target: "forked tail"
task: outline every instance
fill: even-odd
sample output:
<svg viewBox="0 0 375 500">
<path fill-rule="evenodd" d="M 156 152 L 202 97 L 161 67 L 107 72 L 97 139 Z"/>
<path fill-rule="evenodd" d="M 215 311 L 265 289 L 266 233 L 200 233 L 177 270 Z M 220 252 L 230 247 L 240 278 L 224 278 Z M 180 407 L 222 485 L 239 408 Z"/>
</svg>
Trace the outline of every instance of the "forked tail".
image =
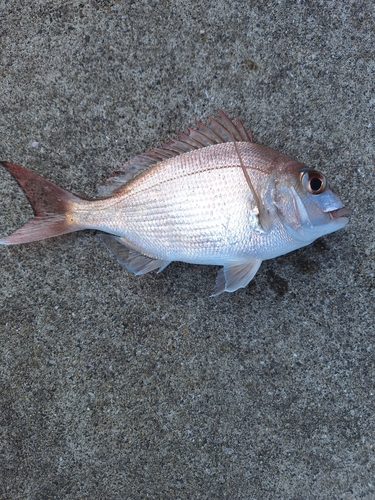
<svg viewBox="0 0 375 500">
<path fill-rule="evenodd" d="M 84 228 L 75 223 L 72 213 L 72 208 L 74 204 L 83 202 L 83 200 L 77 196 L 45 179 L 18 165 L 2 161 L 2 165 L 10 172 L 24 192 L 34 212 L 34 218 L 31 219 L 20 228 L 7 237 L 0 239 L 0 244 L 9 245 L 27 243 L 52 237 L 76 231 Z"/>
</svg>

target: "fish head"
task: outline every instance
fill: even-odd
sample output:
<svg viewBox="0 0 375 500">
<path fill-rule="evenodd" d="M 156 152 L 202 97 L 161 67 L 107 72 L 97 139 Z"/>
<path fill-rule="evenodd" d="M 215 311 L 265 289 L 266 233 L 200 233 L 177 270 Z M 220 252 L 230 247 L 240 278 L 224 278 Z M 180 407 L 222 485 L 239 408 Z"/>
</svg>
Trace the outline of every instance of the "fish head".
<svg viewBox="0 0 375 500">
<path fill-rule="evenodd" d="M 288 233 L 292 234 L 297 239 L 308 242 L 327 234 L 334 232 L 344 227 L 348 222 L 347 216 L 351 214 L 329 184 L 325 175 L 298 162 L 290 162 L 281 169 L 275 177 L 274 201 L 279 217 Z"/>
</svg>

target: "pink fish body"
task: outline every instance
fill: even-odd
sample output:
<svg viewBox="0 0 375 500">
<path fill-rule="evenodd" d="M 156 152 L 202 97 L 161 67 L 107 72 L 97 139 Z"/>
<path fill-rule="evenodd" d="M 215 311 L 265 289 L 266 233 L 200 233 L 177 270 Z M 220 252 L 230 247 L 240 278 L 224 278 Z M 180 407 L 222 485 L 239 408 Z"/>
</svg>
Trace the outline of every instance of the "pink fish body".
<svg viewBox="0 0 375 500">
<path fill-rule="evenodd" d="M 208 126 L 198 122 L 198 130 L 189 129 L 189 134 L 179 134 L 179 138 L 132 159 L 117 171 L 99 187 L 99 199 L 84 200 L 17 165 L 3 163 L 24 191 L 33 208 L 35 217 L 11 235 L 0 240 L 0 244 L 8 245 L 31 242 L 87 228 L 100 230 L 110 234 L 103 236 L 107 245 L 127 269 L 139 275 L 157 269 L 162 270 L 172 261 L 223 266 L 217 277 L 214 295 L 246 286 L 256 273 L 262 261 L 276 257 L 309 244 L 320 236 L 336 231 L 347 224 L 348 211 L 330 187 L 324 175 L 285 155 L 254 142 L 239 120 L 235 124 L 220 111 L 222 124 L 210 117 Z"/>
</svg>

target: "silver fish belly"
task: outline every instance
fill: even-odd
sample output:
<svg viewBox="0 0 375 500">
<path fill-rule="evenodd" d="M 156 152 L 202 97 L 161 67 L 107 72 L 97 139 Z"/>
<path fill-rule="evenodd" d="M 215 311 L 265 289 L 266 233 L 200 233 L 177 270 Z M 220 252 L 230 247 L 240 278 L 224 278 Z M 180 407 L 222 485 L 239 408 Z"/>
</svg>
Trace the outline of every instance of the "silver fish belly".
<svg viewBox="0 0 375 500">
<path fill-rule="evenodd" d="M 209 125 L 199 124 L 198 130 L 189 129 L 189 134 L 180 134 L 178 138 L 133 159 L 115 172 L 99 189 L 100 199 L 84 200 L 20 167 L 5 163 L 5 167 L 11 172 L 26 193 L 34 209 L 35 217 L 16 232 L 0 241 L 4 244 L 24 243 L 86 228 L 97 229 L 109 234 L 104 237 L 106 243 L 125 267 L 136 274 L 143 274 L 155 269 L 164 269 L 171 261 L 224 266 L 219 272 L 214 295 L 246 286 L 255 274 L 263 260 L 273 258 L 306 245 L 323 235 L 338 230 L 346 224 L 348 212 L 321 173 L 307 167 L 288 156 L 254 142 L 239 120 L 236 124 L 220 112 L 223 124 L 211 118 Z"/>
</svg>

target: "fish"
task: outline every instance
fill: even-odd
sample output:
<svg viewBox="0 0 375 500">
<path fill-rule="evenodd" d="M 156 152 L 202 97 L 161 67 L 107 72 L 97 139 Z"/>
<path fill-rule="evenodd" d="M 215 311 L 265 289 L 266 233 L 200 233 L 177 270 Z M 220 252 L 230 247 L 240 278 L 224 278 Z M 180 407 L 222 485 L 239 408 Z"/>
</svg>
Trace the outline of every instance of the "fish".
<svg viewBox="0 0 375 500">
<path fill-rule="evenodd" d="M 308 245 L 318 238 L 343 228 L 348 222 L 350 213 L 332 188 L 323 173 L 269 147 L 254 142 L 251 131 L 246 129 L 241 120 L 232 121 L 223 111 L 219 110 L 220 119 L 209 116 L 206 123 L 197 121 L 195 128 L 189 128 L 187 133 L 181 132 L 167 142 L 127 161 L 98 186 L 98 196 L 93 199 L 82 198 L 21 166 L 8 162 L 1 162 L 24 192 L 34 212 L 34 217 L 10 235 L 0 239 L 0 245 L 14 245 L 32 242 L 85 229 L 99 230 L 106 245 L 129 272 L 140 275 L 156 270 L 161 271 L 173 261 L 195 264 L 220 266 L 212 296 L 246 287 L 256 274 L 263 260 L 271 259 Z"/>
</svg>

